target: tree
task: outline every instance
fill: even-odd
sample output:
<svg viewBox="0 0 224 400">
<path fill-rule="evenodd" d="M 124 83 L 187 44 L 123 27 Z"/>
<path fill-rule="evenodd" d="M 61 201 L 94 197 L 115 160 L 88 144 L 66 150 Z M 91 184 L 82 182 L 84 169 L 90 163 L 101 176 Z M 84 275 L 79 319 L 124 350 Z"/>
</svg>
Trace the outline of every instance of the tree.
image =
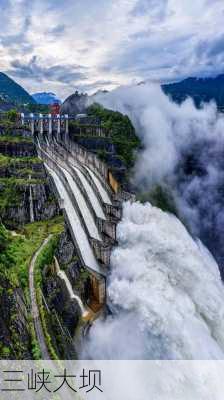
<svg viewBox="0 0 224 400">
<path fill-rule="evenodd" d="M 6 113 L 6 118 L 11 122 L 16 122 L 17 118 L 18 118 L 18 114 L 16 110 L 14 109 L 11 110 Z"/>
<path fill-rule="evenodd" d="M 135 130 L 128 116 L 112 110 L 106 109 L 99 104 L 95 103 L 87 109 L 88 115 L 96 117 L 100 119 L 102 126 L 109 130 L 112 135 L 112 142 L 115 146 L 117 155 L 123 160 L 125 164 L 128 168 L 133 166 L 135 157 L 135 150 L 140 146 L 140 142 L 139 138 L 135 135 Z"/>
</svg>

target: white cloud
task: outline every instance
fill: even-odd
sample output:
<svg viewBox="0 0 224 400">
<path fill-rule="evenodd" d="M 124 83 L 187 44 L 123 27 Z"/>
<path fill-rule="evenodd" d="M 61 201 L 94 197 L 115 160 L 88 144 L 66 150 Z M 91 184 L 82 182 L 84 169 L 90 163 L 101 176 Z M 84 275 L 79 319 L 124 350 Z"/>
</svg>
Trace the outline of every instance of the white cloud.
<svg viewBox="0 0 224 400">
<path fill-rule="evenodd" d="M 177 79 L 190 75 L 219 72 L 223 69 L 223 57 L 222 48 L 218 47 L 217 55 L 209 56 L 208 52 L 200 53 L 204 43 L 208 48 L 212 46 L 213 42 L 219 40 L 223 33 L 223 17 L 224 5 L 221 0 L 212 1 L 204 0 L 168 0 L 99 0 L 95 2 L 88 0 L 66 1 L 66 3 L 54 1 L 37 1 L 17 0 L 10 1 L 0 0 L 2 11 L 0 17 L 1 32 L 0 37 L 1 69 L 7 71 L 15 58 L 28 65 L 33 56 L 37 56 L 40 64 L 43 69 L 67 65 L 79 65 L 88 68 L 88 83 L 73 79 L 67 83 L 61 82 L 52 83 L 49 79 L 43 79 L 41 84 L 35 82 L 28 77 L 18 77 L 18 81 L 31 91 L 49 89 L 58 91 L 61 96 L 69 95 L 76 87 L 92 87 L 92 83 L 98 81 L 113 82 L 105 86 L 110 89 L 119 83 L 126 84 L 136 80 L 142 80 L 150 78 L 162 80 Z"/>
</svg>

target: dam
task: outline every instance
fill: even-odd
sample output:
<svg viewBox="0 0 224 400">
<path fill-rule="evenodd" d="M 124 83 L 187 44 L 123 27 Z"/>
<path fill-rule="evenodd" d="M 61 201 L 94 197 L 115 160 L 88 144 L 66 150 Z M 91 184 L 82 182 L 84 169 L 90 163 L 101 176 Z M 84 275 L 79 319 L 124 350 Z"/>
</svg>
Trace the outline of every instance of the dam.
<svg viewBox="0 0 224 400">
<path fill-rule="evenodd" d="M 89 270 L 92 296 L 87 305 L 96 313 L 103 309 L 106 303 L 106 286 L 107 278 L 110 268 L 110 258 L 111 252 L 116 243 L 116 227 L 122 216 L 122 200 L 133 199 L 131 194 L 124 192 L 105 163 L 99 160 L 97 156 L 70 139 L 68 127 L 69 116 L 59 116 L 53 121 L 51 117 L 41 115 L 36 117 L 32 115 L 28 117 L 21 115 L 22 124 L 29 127 L 37 145 L 38 156 L 42 159 L 53 184 L 55 193 L 58 199 L 78 255 L 84 269 Z M 58 274 L 66 283 L 68 291 L 71 295 L 71 288 L 64 273 L 60 271 Z"/>
</svg>

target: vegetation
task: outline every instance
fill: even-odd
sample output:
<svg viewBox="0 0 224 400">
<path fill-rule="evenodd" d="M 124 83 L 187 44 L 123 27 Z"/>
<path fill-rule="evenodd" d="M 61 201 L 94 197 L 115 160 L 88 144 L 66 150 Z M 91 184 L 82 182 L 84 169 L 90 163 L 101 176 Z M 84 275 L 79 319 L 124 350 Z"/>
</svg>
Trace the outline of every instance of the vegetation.
<svg viewBox="0 0 224 400">
<path fill-rule="evenodd" d="M 9 356 L 11 352 L 9 347 L 5 346 L 4 345 L 1 349 L 1 358 L 5 359 L 9 358 Z"/>
<path fill-rule="evenodd" d="M 8 137 L 13 129 L 16 128 L 15 123 L 12 121 L 4 117 L 5 118 L 1 118 L 0 123 L 0 127 L 3 128 L 4 128 L 4 135 Z"/>
<path fill-rule="evenodd" d="M 32 142 L 32 138 L 30 137 L 24 137 L 22 133 L 23 133 L 24 128 L 25 127 L 21 126 L 21 123 L 19 115 L 19 111 L 16 107 L 12 107 L 9 111 L 1 113 L 0 114 L 0 126 L 1 130 L 4 135 L 0 135 L 2 136 L 2 141 L 15 142 Z M 30 131 L 30 129 L 27 125 L 26 130 L 26 131 Z"/>
<path fill-rule="evenodd" d="M 102 126 L 109 130 L 111 133 L 111 139 L 113 144 L 115 145 L 117 154 L 127 167 L 132 167 L 134 163 L 135 159 L 135 153 L 136 149 L 140 146 L 140 141 L 136 135 L 134 128 L 128 116 L 124 115 L 119 112 L 103 108 L 100 104 L 94 104 L 88 108 L 88 116 L 99 117 L 102 122 Z"/>
<path fill-rule="evenodd" d="M 13 234 L 4 228 L 3 224 L 0 224 L 0 279 L 1 283 L 0 296 L 6 291 L 9 296 L 14 293 L 14 290 L 19 287 L 23 288 L 27 304 L 29 303 L 28 286 L 28 270 L 31 259 L 34 253 L 39 247 L 45 238 L 51 233 L 56 236 L 63 230 L 63 217 L 58 217 L 51 220 L 42 222 L 37 222 L 24 226 L 23 230 Z M 8 358 L 11 354 L 20 358 L 23 351 L 23 348 L 18 337 L 18 332 L 15 330 L 13 322 L 17 317 L 12 308 L 12 313 L 10 316 L 10 326 L 12 347 L 0 346 L 0 354 L 1 358 Z M 31 315 L 28 321 L 31 340 L 31 348 L 34 359 L 40 359 L 40 350 L 35 335 L 35 333 Z M 46 251 L 45 256 L 41 255 L 37 262 L 41 264 L 49 261 L 54 247 L 54 243 L 50 243 L 51 248 Z"/>
<path fill-rule="evenodd" d="M 28 286 L 28 269 L 32 256 L 44 240 L 50 233 L 55 234 L 62 232 L 63 228 L 63 217 L 59 216 L 50 220 L 31 223 L 24 226 L 17 234 L 13 236 L 1 225 L 0 236 L 0 250 L 1 254 L 0 261 L 0 271 L 6 275 L 9 279 L 13 287 L 18 287 L 21 285 L 25 290 Z"/>
<path fill-rule="evenodd" d="M 0 213 L 3 213 L 7 208 L 20 206 L 22 202 L 24 194 L 24 187 L 29 185 L 30 184 L 40 184 L 44 182 L 44 179 L 37 179 L 33 178 L 28 181 L 26 178 L 19 178 L 11 177 L 9 178 L 0 178 Z"/>
<path fill-rule="evenodd" d="M 105 149 L 101 149 L 97 151 L 97 155 L 100 160 L 104 162 L 108 161 L 107 160 L 107 153 Z"/>
<path fill-rule="evenodd" d="M 19 189 L 19 181 L 21 185 L 21 179 L 18 180 L 10 178 L 11 179 L 4 178 L 0 178 L 0 214 L 2 214 L 5 209 L 9 207 L 18 206 L 21 204 L 22 198 L 22 193 Z"/>
<path fill-rule="evenodd" d="M 37 157 L 33 157 L 29 156 L 25 157 L 11 157 L 0 153 L 0 167 L 3 166 L 17 166 L 17 164 L 21 165 L 34 164 L 42 164 L 42 161 Z"/>
<path fill-rule="evenodd" d="M 13 299 L 12 295 L 14 291 L 14 287 L 17 285 L 17 280 L 15 276 L 11 276 L 10 271 L 14 268 L 15 262 L 15 256 L 11 252 L 10 247 L 12 244 L 13 238 L 10 233 L 6 230 L 2 224 L 0 224 L 0 281 L 1 285 L 0 294 L 0 312 L 4 315 L 5 312 L 5 318 L 3 322 L 10 332 L 7 336 L 5 341 L 0 341 L 0 358 L 6 359 L 11 357 L 20 359 L 19 358 L 23 357 L 23 351 L 26 350 L 21 342 L 18 337 L 18 333 L 16 329 L 14 323 L 17 317 L 17 312 L 15 302 L 15 298 Z M 5 308 L 8 300 L 10 303 L 10 312 Z"/>
<path fill-rule="evenodd" d="M 25 225 L 14 232 L 8 231 L 0 222 L 0 297 L 0 302 L 3 299 L 2 309 L 0 304 L 0 311 L 5 310 L 5 301 L 9 301 L 9 305 L 5 312 L 9 314 L 4 318 L 6 327 L 9 331 L 7 335 L 3 331 L 3 336 L 4 340 L 0 344 L 0 358 L 16 358 L 20 359 L 27 356 L 31 351 L 34 359 L 40 359 L 41 355 L 39 346 L 36 337 L 32 317 L 29 313 L 29 267 L 31 259 L 33 255 L 46 237 L 50 234 L 57 236 L 64 228 L 64 220 L 61 216 L 52 219 Z M 0 154 L 0 168 L 1 172 L 0 183 L 0 215 L 11 215 L 10 213 L 4 213 L 5 209 L 11 207 L 19 207 L 23 202 L 23 198 L 29 183 L 36 184 L 43 183 L 45 180 L 40 167 L 35 168 L 34 164 L 41 163 L 38 157 L 11 157 L 7 155 Z M 31 142 L 31 138 L 25 138 L 19 135 L 13 136 L 9 134 L 16 125 L 17 113 L 13 110 L 3 115 L 5 116 L 1 123 L 4 127 L 5 134 L 0 137 L 0 142 L 20 143 L 25 142 Z M 52 346 L 51 348 L 51 339 L 47 331 L 46 320 L 44 316 L 45 309 L 40 308 L 43 327 L 48 345 L 52 358 L 57 357 Z M 28 331 L 25 332 L 23 340 L 19 336 L 20 317 L 25 318 Z M 18 308 L 16 304 L 18 293 L 23 293 L 21 299 L 25 301 L 24 308 L 25 311 L 18 314 Z M 33 178 L 28 181 L 28 175 L 34 176 L 41 177 L 39 180 Z M 41 299 L 41 292 L 39 287 L 39 299 Z M 39 262 L 48 261 L 43 258 Z M 3 221 L 10 226 L 9 221 Z"/>
<path fill-rule="evenodd" d="M 33 319 L 31 315 L 29 317 L 29 330 L 31 338 L 31 349 L 32 355 L 34 360 L 38 360 L 41 359 L 41 352 L 38 341 L 37 342 L 36 334 L 33 322 Z"/>
<path fill-rule="evenodd" d="M 13 143 L 30 143 L 32 142 L 32 138 L 30 137 L 24 137 L 20 135 L 13 136 L 7 135 L 0 135 L 0 142 Z"/>
<path fill-rule="evenodd" d="M 26 112 L 31 113 L 39 113 L 48 114 L 50 111 L 50 107 L 47 105 L 39 104 L 35 103 L 29 103 L 24 106 Z"/>
<path fill-rule="evenodd" d="M 10 250 L 9 248 L 12 242 L 12 238 L 10 234 L 0 222 L 0 273 L 3 273 L 9 269 L 7 268 L 10 268 L 14 262 L 14 258 L 12 254 L 11 255 Z"/>
<path fill-rule="evenodd" d="M 90 274 L 88 270 L 87 269 L 81 268 L 79 275 L 75 282 L 74 287 L 75 290 L 80 291 L 82 289 L 86 282 L 89 278 Z"/>
<path fill-rule="evenodd" d="M 53 259 L 58 242 L 59 238 L 59 234 L 55 234 L 55 235 L 51 237 L 49 241 L 43 249 L 38 257 L 36 261 L 34 274 L 35 278 L 35 286 L 38 305 L 41 321 L 42 326 L 47 346 L 52 359 L 59 359 L 54 348 L 51 337 L 49 334 L 50 328 L 50 318 L 46 311 L 46 309 L 43 303 L 42 292 L 42 274 L 45 267 L 53 263 Z"/>
<path fill-rule="evenodd" d="M 35 165 L 41 163 L 41 160 L 37 157 L 11 157 L 6 155 L 0 154 L 0 174 L 3 169 L 2 176 L 4 177 L 0 177 L 0 214 L 7 208 L 21 205 L 26 188 L 28 184 L 38 184 L 46 182 L 44 176 L 38 169 L 32 167 Z M 31 178 L 28 182 L 29 175 Z M 0 142 L 2 137 L 0 135 Z"/>
<path fill-rule="evenodd" d="M 23 201 L 24 196 L 27 189 L 28 185 L 33 184 L 41 184 L 45 183 L 45 177 L 38 172 L 38 170 L 32 168 L 32 165 L 41 162 L 37 157 L 27 157 L 15 158 L 7 156 L 0 154 L 0 173 L 2 168 L 3 170 L 3 177 L 0 177 L 0 214 L 6 210 L 12 207 L 17 207 L 21 205 Z M 7 172 L 5 175 L 4 168 L 7 168 Z M 28 180 L 29 176 L 31 179 Z"/>
<path fill-rule="evenodd" d="M 13 109 L 9 110 L 9 111 L 5 113 L 5 119 L 13 123 L 15 123 L 18 117 L 18 114 L 16 109 Z"/>
<path fill-rule="evenodd" d="M 11 177 L 7 178 L 3 177 L 5 178 L 0 178 L 0 185 L 2 184 L 14 186 L 14 187 L 17 186 L 32 184 L 44 183 L 43 182 L 45 181 L 42 179 L 37 179 L 33 178 L 28 181 L 27 179 L 23 178 L 19 178 Z"/>
</svg>

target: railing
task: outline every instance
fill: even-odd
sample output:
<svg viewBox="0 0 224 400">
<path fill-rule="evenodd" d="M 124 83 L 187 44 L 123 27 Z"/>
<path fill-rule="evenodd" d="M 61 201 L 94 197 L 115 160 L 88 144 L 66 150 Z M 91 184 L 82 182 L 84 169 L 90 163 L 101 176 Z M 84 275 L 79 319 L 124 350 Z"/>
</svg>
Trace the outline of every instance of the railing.
<svg viewBox="0 0 224 400">
<path fill-rule="evenodd" d="M 111 131 L 107 129 L 100 125 L 82 124 L 74 124 L 71 126 L 70 124 L 70 130 L 72 135 L 80 137 L 90 137 L 105 138 L 110 139 L 111 137 Z"/>
<path fill-rule="evenodd" d="M 96 253 L 96 258 L 99 260 L 103 267 L 104 266 L 109 266 L 110 262 L 111 251 L 112 249 L 112 245 L 109 245 L 103 244 L 103 247 L 99 241 L 93 238 L 91 238 L 91 244 L 94 250 L 95 255 Z"/>
<path fill-rule="evenodd" d="M 99 160 L 97 156 L 95 154 L 88 151 L 82 146 L 81 146 L 76 143 L 69 140 L 65 148 L 68 151 L 76 158 L 79 162 L 91 167 L 91 168 L 102 176 L 103 176 L 106 182 L 108 174 L 108 169 L 105 163 Z M 109 192 L 111 196 L 111 191 L 109 188 Z M 108 190 L 108 186 L 106 186 L 107 191 Z M 105 182 L 102 183 L 105 185 Z"/>
</svg>

